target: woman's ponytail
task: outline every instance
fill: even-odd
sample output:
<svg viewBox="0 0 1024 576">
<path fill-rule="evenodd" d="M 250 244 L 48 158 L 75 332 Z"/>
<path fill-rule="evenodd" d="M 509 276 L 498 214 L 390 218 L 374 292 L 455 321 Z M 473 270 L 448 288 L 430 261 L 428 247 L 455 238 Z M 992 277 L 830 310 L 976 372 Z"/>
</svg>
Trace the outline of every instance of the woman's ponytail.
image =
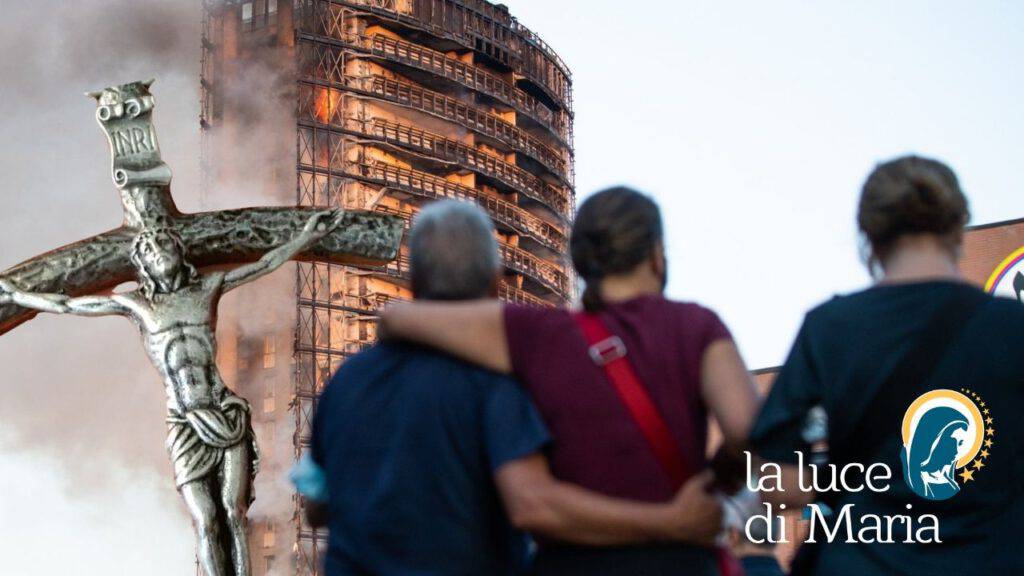
<svg viewBox="0 0 1024 576">
<path fill-rule="evenodd" d="M 626 187 L 614 187 L 597 192 L 580 205 L 570 238 L 570 251 L 574 267 L 586 284 L 582 297 L 582 304 L 587 311 L 594 311 L 603 307 L 601 296 L 601 283 L 605 276 L 629 272 L 651 256 L 656 246 L 663 241 L 663 233 L 660 211 L 656 203 L 644 194 Z"/>
</svg>

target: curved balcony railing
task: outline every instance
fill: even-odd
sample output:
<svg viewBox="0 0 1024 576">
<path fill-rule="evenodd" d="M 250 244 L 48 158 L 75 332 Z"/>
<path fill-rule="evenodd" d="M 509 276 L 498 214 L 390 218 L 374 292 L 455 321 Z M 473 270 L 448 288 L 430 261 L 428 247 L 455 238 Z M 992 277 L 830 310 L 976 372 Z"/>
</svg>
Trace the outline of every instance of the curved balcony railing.
<svg viewBox="0 0 1024 576">
<path fill-rule="evenodd" d="M 429 174 L 384 163 L 350 163 L 346 166 L 345 175 L 412 194 L 421 197 L 433 199 L 446 198 L 474 200 L 482 207 L 497 221 L 523 235 L 533 239 L 557 253 L 564 253 L 567 241 L 566 232 L 563 228 L 550 223 L 511 203 L 481 192 L 473 188 L 463 186 Z"/>
<path fill-rule="evenodd" d="M 303 42 L 300 46 L 300 73 L 306 83 L 330 90 L 343 90 L 376 98 L 453 122 L 469 130 L 488 136 L 537 161 L 565 183 L 572 182 L 572 173 L 565 154 L 545 144 L 531 134 L 495 115 L 481 110 L 473 105 L 406 81 L 396 80 L 375 74 L 361 77 L 345 76 L 344 71 L 344 50 L 311 42 Z M 303 92 L 300 82 L 299 105 L 299 118 L 321 115 L 321 122 L 331 124 L 331 117 L 339 112 L 338 108 L 321 111 L 317 109 L 316 95 Z M 340 99 L 329 94 L 325 101 L 336 101 Z"/>
<path fill-rule="evenodd" d="M 499 248 L 505 267 L 513 271 L 521 273 L 557 294 L 564 299 L 568 299 L 570 295 L 570 281 L 568 275 L 558 266 L 520 248 L 500 243 Z"/>
<path fill-rule="evenodd" d="M 499 77 L 475 65 L 450 57 L 446 54 L 423 46 L 379 34 L 370 36 L 344 33 L 341 38 L 330 38 L 345 47 L 386 61 L 398 63 L 442 77 L 489 96 L 507 105 L 549 131 L 569 149 L 572 136 L 572 116 L 564 111 L 555 112 L 530 95 Z M 324 41 L 314 36 L 302 35 L 299 40 L 322 46 Z"/>
<path fill-rule="evenodd" d="M 532 135 L 495 115 L 483 111 L 470 104 L 424 88 L 416 84 L 395 80 L 378 75 L 371 75 L 359 78 L 347 78 L 344 83 L 345 88 L 354 92 L 377 97 L 389 102 L 427 113 L 458 124 L 468 129 L 493 138 L 515 150 L 533 158 L 561 179 L 569 183 L 572 178 L 566 161 L 562 154 L 548 146 Z"/>
<path fill-rule="evenodd" d="M 482 53 L 506 65 L 538 86 L 556 103 L 565 110 L 571 109 L 571 76 L 565 64 L 546 43 L 511 16 L 507 10 L 480 0 L 367 0 L 320 0 L 313 3 L 314 9 L 303 14 L 306 30 L 329 35 L 332 30 L 344 29 L 342 10 L 334 10 L 334 6 L 360 10 L 411 26 L 442 38 L 453 40 L 468 48 Z"/>
<path fill-rule="evenodd" d="M 571 216 L 571 195 L 563 188 L 555 187 L 528 171 L 464 144 L 441 136 L 410 127 L 380 119 L 375 119 L 368 125 L 369 135 L 389 143 L 417 150 L 444 160 L 457 162 L 461 166 L 478 173 L 498 180 L 518 192 L 549 207 L 565 220 Z"/>
<path fill-rule="evenodd" d="M 349 85 L 399 104 L 453 121 L 469 129 L 491 137 L 535 159 L 561 178 L 567 181 L 570 177 L 566 161 L 560 152 L 548 146 L 535 137 L 495 115 L 483 111 L 472 105 L 411 83 L 398 81 L 376 75 L 355 79 Z"/>
<path fill-rule="evenodd" d="M 572 115 L 564 111 L 556 113 L 529 94 L 498 77 L 474 65 L 449 57 L 445 54 L 422 46 L 381 35 L 375 35 L 370 38 L 369 47 L 371 54 L 425 70 L 450 79 L 494 98 L 512 107 L 550 130 L 566 144 L 571 138 Z"/>
<path fill-rule="evenodd" d="M 552 303 L 502 280 L 499 285 L 499 298 L 506 302 L 544 307 L 554 307 Z M 361 301 L 360 310 L 370 314 L 378 313 L 387 306 L 396 303 L 406 302 L 410 300 L 385 293 L 379 292 L 369 292 L 365 294 L 352 295 L 351 298 Z M 341 311 L 350 311 L 352 307 L 336 305 L 328 301 L 299 298 L 298 306 L 306 308 L 312 308 L 335 309 Z M 404 272 L 402 278 L 407 279 L 408 273 Z"/>
<path fill-rule="evenodd" d="M 513 286 L 503 281 L 499 287 L 499 298 L 503 300 L 511 303 L 553 308 L 553 303 L 547 301 L 521 289 Z"/>
<path fill-rule="evenodd" d="M 502 281 L 499 287 L 499 297 L 510 302 L 532 305 L 551 306 L 553 305 L 542 298 Z M 410 280 L 411 258 L 403 251 L 399 256 L 379 269 L 387 276 L 406 280 Z M 510 270 L 528 275 L 554 294 L 567 302 L 569 297 L 568 290 L 560 290 L 541 279 L 534 277 L 523 270 L 513 261 L 505 259 L 503 263 Z M 376 294 L 369 304 L 378 308 L 368 308 L 368 311 L 375 311 L 397 298 L 384 294 Z M 340 310 L 350 311 L 350 307 L 342 306 L 334 306 Z M 316 306 L 327 307 L 323 305 L 318 302 Z M 503 258 L 507 258 L 503 252 Z"/>
<path fill-rule="evenodd" d="M 377 97 L 394 104 L 427 113 L 504 142 L 512 149 L 538 161 L 565 183 L 570 181 L 571 175 L 566 170 L 567 164 L 555 151 L 543 145 L 539 140 L 496 116 L 482 112 L 461 101 L 407 82 L 400 82 L 379 76 L 370 76 L 363 78 L 346 80 L 344 84 L 323 80 L 305 80 L 313 86 L 329 91 L 323 95 L 316 94 L 314 89 L 299 88 L 298 117 L 299 121 L 317 122 L 341 127 L 344 123 L 343 107 L 339 106 L 343 90 L 372 97 Z"/>
<path fill-rule="evenodd" d="M 548 289 L 567 301 L 571 290 L 569 277 L 562 267 L 541 258 L 517 246 L 510 245 L 504 242 L 499 242 L 499 251 L 504 267 L 510 271 L 522 274 Z M 379 206 L 374 210 L 387 214 L 398 216 L 404 219 L 406 231 L 410 230 L 415 211 L 401 211 Z M 404 251 L 400 255 L 399 262 L 406 262 L 408 257 Z"/>
<path fill-rule="evenodd" d="M 473 200 L 486 210 L 496 221 L 558 253 L 564 253 L 567 244 L 566 229 L 562 226 L 551 223 L 512 203 L 479 191 L 474 188 L 461 185 L 430 174 L 381 162 L 350 162 L 342 160 L 331 163 L 326 162 L 315 167 L 307 162 L 312 162 L 312 155 L 300 151 L 299 164 L 316 172 L 344 178 L 351 178 L 402 191 L 422 198 L 435 199 L 448 198 Z M 303 161 L 308 156 L 309 160 Z"/>
<path fill-rule="evenodd" d="M 462 143 L 419 129 L 377 118 L 367 120 L 345 117 L 342 127 L 314 123 L 327 129 L 341 129 L 345 132 L 407 149 L 444 162 L 453 162 L 464 168 L 499 181 L 511 189 L 547 206 L 565 222 L 571 215 L 571 193 L 550 184 L 517 166 Z"/>
<path fill-rule="evenodd" d="M 498 298 L 509 303 L 519 304 L 550 308 L 556 305 L 520 288 L 514 286 L 503 280 L 499 284 L 499 289 Z M 378 310 L 389 303 L 395 301 L 402 301 L 402 299 L 396 298 L 389 295 L 379 294 L 381 302 L 378 306 Z"/>
<path fill-rule="evenodd" d="M 411 261 L 408 254 L 402 253 L 396 258 L 385 264 L 384 269 L 388 275 L 405 280 L 409 280 L 409 274 Z M 532 277 L 532 275 L 520 270 L 516 264 L 509 265 L 509 260 L 505 260 L 504 262 L 507 269 L 530 277 L 559 297 L 568 300 L 568 290 L 560 290 L 557 286 L 552 286 L 543 279 Z M 509 286 L 509 294 L 515 294 L 519 298 L 523 298 L 522 294 L 530 294 L 522 289 Z M 543 297 L 533 296 L 536 298 L 543 301 Z M 509 283 L 504 283 L 507 287 Z"/>
<path fill-rule="evenodd" d="M 510 246 L 499 244 L 504 266 L 511 271 L 523 274 L 564 300 L 569 300 L 568 280 L 562 272 L 562 281 L 562 285 L 554 278 L 555 274 L 547 275 L 540 272 L 526 261 L 528 253 Z M 409 256 L 403 252 L 399 257 L 385 266 L 387 274 L 408 280 L 411 262 Z M 523 290 L 523 294 L 529 294 Z"/>
<path fill-rule="evenodd" d="M 566 77 L 567 79 L 571 79 L 571 72 L 564 62 L 550 46 L 534 32 L 520 22 L 513 16 L 511 27 L 520 37 L 540 50 L 553 62 Z"/>
</svg>

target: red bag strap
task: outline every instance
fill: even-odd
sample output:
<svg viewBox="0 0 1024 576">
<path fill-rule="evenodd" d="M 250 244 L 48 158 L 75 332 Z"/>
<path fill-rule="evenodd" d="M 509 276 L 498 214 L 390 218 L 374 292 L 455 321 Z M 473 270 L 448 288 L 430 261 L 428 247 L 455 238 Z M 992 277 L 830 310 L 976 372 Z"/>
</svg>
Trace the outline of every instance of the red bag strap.
<svg viewBox="0 0 1024 576">
<path fill-rule="evenodd" d="M 583 312 L 574 315 L 589 346 L 588 352 L 592 360 L 604 369 L 605 374 L 653 451 L 654 455 L 672 483 L 674 489 L 678 490 L 694 472 L 688 469 L 679 444 L 626 356 L 627 351 L 621 339 L 611 333 L 597 314 Z M 715 549 L 719 573 L 723 576 L 744 576 L 745 572 L 741 564 L 726 548 L 719 547 Z"/>
<path fill-rule="evenodd" d="M 633 367 L 626 356 L 627 352 L 622 340 L 610 332 L 598 315 L 590 313 L 577 313 L 575 318 L 588 344 L 591 359 L 603 369 L 608 379 L 652 450 L 659 463 L 671 482 L 673 489 L 679 489 L 694 472 L 687 469 L 679 443 L 669 428 L 647 390 L 642 384 Z"/>
</svg>

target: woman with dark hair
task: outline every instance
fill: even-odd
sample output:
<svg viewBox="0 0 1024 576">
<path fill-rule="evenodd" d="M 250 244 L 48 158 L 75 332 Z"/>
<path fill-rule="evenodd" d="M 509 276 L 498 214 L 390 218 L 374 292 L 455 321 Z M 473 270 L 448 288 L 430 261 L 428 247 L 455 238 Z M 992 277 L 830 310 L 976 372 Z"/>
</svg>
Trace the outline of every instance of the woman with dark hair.
<svg viewBox="0 0 1024 576">
<path fill-rule="evenodd" d="M 784 492 L 771 492 L 771 499 L 797 507 L 817 499 L 835 512 L 822 523 L 818 516 L 816 543 L 803 545 L 794 563 L 793 574 L 861 575 L 866 574 L 1020 574 L 1024 568 L 1024 550 L 1019 544 L 1019 528 L 1024 519 L 1022 429 L 1018 413 L 1024 402 L 1024 354 L 1020 353 L 1018 333 L 1024 324 L 1024 307 L 1012 299 L 994 298 L 964 281 L 958 267 L 965 224 L 969 221 L 968 203 L 952 170 L 938 161 L 909 155 L 877 166 L 863 186 L 856 220 L 868 246 L 868 265 L 877 282 L 867 290 L 835 298 L 809 312 L 752 432 L 751 442 L 758 455 L 782 468 Z M 818 483 L 819 493 L 801 491 L 795 484 L 801 457 L 805 465 L 829 463 L 840 470 L 852 464 L 861 464 L 860 474 L 846 474 L 847 490 L 830 488 L 826 479 Z M 890 476 L 865 489 L 863 467 L 884 463 Z M 815 413 L 827 416 L 827 438 L 810 438 L 809 425 Z M 839 521 L 839 536 L 830 542 L 822 533 Z M 873 528 L 877 517 L 887 529 L 878 534 Z M 855 542 L 846 541 L 849 522 Z"/>
<path fill-rule="evenodd" d="M 561 309 L 504 305 L 496 301 L 409 304 L 391 308 L 381 316 L 385 334 L 431 345 L 494 370 L 515 374 L 532 395 L 554 438 L 548 454 L 555 477 L 607 495 L 647 502 L 667 502 L 687 479 L 710 477 L 705 456 L 709 413 L 718 420 L 727 447 L 737 449 L 746 440 L 758 403 L 752 381 L 728 331 L 715 313 L 696 304 L 670 301 L 663 296 L 667 273 L 661 218 L 657 205 L 645 195 L 624 187 L 600 191 L 580 206 L 569 242 L 574 265 L 587 284 L 583 299 L 587 313 L 577 314 Z M 638 575 L 717 574 L 717 558 L 710 544 L 719 527 L 704 515 L 696 537 L 690 543 L 655 543 L 645 546 L 609 548 L 574 547 L 557 542 L 542 542 L 536 565 L 538 574 Z"/>
</svg>

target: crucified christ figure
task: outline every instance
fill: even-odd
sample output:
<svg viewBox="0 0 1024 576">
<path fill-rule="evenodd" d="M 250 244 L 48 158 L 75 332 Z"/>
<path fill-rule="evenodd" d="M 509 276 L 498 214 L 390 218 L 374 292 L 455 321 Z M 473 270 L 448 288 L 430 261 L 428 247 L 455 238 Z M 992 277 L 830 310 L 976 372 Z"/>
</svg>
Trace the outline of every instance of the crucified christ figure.
<svg viewBox="0 0 1024 576">
<path fill-rule="evenodd" d="M 188 262 L 184 243 L 172 228 L 144 228 L 136 235 L 129 254 L 136 271 L 139 287 L 131 292 L 106 296 L 69 297 L 61 294 L 24 292 L 11 282 L 0 278 L 0 305 L 11 303 L 44 312 L 90 316 L 119 315 L 128 317 L 138 326 L 148 355 L 164 381 L 168 400 L 168 447 L 177 486 L 191 514 L 199 541 L 198 555 L 207 576 L 250 576 L 245 526 L 247 509 L 253 498 L 252 486 L 259 460 L 255 437 L 251 428 L 249 403 L 226 387 L 216 367 L 216 313 L 219 299 L 225 292 L 270 273 L 334 230 L 343 220 L 344 210 L 317 211 L 291 240 L 264 255 L 259 261 L 233 269 L 202 274 Z"/>
</svg>

